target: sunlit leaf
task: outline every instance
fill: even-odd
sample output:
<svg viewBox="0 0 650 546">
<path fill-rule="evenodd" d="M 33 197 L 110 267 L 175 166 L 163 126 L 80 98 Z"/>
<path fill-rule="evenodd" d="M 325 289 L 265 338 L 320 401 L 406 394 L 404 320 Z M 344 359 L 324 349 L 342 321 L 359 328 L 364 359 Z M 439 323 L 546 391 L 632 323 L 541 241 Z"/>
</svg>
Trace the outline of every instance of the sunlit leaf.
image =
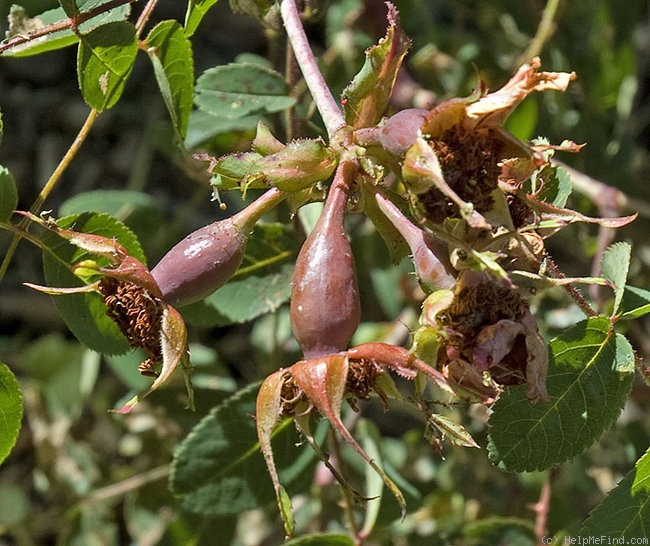
<svg viewBox="0 0 650 546">
<path fill-rule="evenodd" d="M 14 56 L 18 57 L 35 55 L 69 46 L 77 43 L 79 38 L 71 29 L 67 28 L 18 45 L 4 52 L 3 56 Z M 46 11 L 32 18 L 27 17 L 23 8 L 13 5 L 12 10 L 14 26 L 9 29 L 8 38 L 32 32 L 43 29 L 47 26 L 59 22 L 64 21 L 69 18 L 61 7 Z M 77 30 L 81 33 L 87 33 L 100 26 L 110 22 L 126 20 L 130 12 L 131 5 L 127 4 L 112 8 L 95 16 L 80 24 Z M 110 3 L 114 0 L 89 0 L 77 2 L 81 12 L 88 12 L 105 4 Z"/>
<path fill-rule="evenodd" d="M 185 33 L 188 38 L 194 34 L 203 18 L 213 5 L 217 4 L 217 0 L 189 0 L 184 23 Z"/>
<path fill-rule="evenodd" d="M 547 386 L 551 401 L 534 405 L 528 401 L 524 386 L 512 388 L 501 396 L 494 406 L 490 422 L 488 450 L 491 461 L 500 468 L 511 471 L 531 471 L 549 468 L 579 454 L 601 436 L 615 421 L 621 412 L 631 388 L 634 376 L 634 353 L 628 341 L 622 335 L 613 333 L 609 320 L 604 317 L 595 317 L 582 322 L 552 341 Z"/>
<path fill-rule="evenodd" d="M 295 99 L 289 95 L 290 91 L 288 86 L 283 77 L 274 71 L 255 64 L 239 63 L 215 67 L 205 71 L 197 80 L 195 102 L 199 108 L 215 115 L 232 118 L 248 116 L 255 114 L 278 112 L 290 107 L 295 103 Z"/>
<path fill-rule="evenodd" d="M 14 179 L 9 170 L 4 167 L 0 166 L 0 221 L 7 221 L 12 214 L 13 210 L 17 207 L 18 199 L 18 194 Z"/>
<path fill-rule="evenodd" d="M 601 260 L 601 275 L 613 283 L 615 297 L 612 312 L 612 316 L 618 312 L 623 297 L 631 259 L 631 246 L 627 243 L 621 241 L 610 246 L 605 252 Z"/>
<path fill-rule="evenodd" d="M 84 99 L 88 105 L 100 112 L 113 106 L 119 99 L 123 91 L 127 79 L 132 69 L 137 53 L 137 38 L 134 25 L 127 22 L 111 22 L 82 35 L 77 58 L 77 68 L 79 84 Z"/>
<path fill-rule="evenodd" d="M 637 539 L 648 536 L 648 523 L 650 519 L 650 449 L 636 463 L 635 469 L 629 472 L 607 496 L 600 505 L 593 510 L 580 531 L 580 536 L 607 536 L 614 540 Z"/>
<path fill-rule="evenodd" d="M 170 477 L 170 486 L 173 492 L 183 496 L 183 506 L 190 511 L 208 515 L 220 515 L 235 514 L 261 506 L 275 499 L 275 492 L 263 457 L 259 449 L 255 420 L 255 400 L 259 385 L 254 384 L 239 392 L 216 407 L 197 425 L 181 444 L 176 452 Z M 273 438 L 273 449 L 280 473 L 281 482 L 291 490 L 299 485 L 315 466 L 314 452 L 307 447 L 296 447 L 297 435 L 291 422 L 287 421 L 280 424 Z"/>
<path fill-rule="evenodd" d="M 18 436 L 21 426 L 23 410 L 22 395 L 20 387 L 12 371 L 4 364 L 0 362 L 0 463 L 6 458 L 14 446 Z"/>
<path fill-rule="evenodd" d="M 192 49 L 191 43 L 178 22 L 174 21 L 163 21 L 154 27 L 147 37 L 148 53 L 153 65 L 155 74 L 163 99 L 172 119 L 172 123 L 179 136 L 179 143 L 184 139 L 193 102 L 194 68 Z"/>
</svg>

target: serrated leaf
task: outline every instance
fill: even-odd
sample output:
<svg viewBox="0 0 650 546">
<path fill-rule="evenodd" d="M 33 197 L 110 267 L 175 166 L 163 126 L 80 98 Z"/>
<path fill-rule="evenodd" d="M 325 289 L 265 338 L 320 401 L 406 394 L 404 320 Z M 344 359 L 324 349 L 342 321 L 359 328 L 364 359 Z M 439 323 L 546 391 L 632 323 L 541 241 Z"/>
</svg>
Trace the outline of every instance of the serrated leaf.
<svg viewBox="0 0 650 546">
<path fill-rule="evenodd" d="M 189 0 L 184 23 L 185 33 L 188 38 L 194 34 L 203 18 L 213 5 L 217 4 L 217 0 Z"/>
<path fill-rule="evenodd" d="M 353 546 L 354 542 L 349 537 L 342 535 L 319 534 L 317 535 L 312 535 L 296 538 L 283 543 L 283 546 Z"/>
<path fill-rule="evenodd" d="M 14 179 L 9 170 L 4 167 L 0 166 L 0 221 L 7 221 L 11 216 L 13 211 L 16 209 L 18 201 L 18 194 Z"/>
<path fill-rule="evenodd" d="M 625 287 L 621 303 L 621 314 L 620 318 L 625 319 L 632 319 L 640 317 L 650 313 L 650 291 L 642 288 L 630 286 L 629 285 Z"/>
<path fill-rule="evenodd" d="M 542 169 L 536 179 L 536 188 L 533 190 L 537 198 L 556 207 L 564 207 L 572 191 L 572 183 L 569 174 L 562 166 L 556 165 L 548 165 Z"/>
<path fill-rule="evenodd" d="M 588 537 L 607 536 L 615 540 L 628 539 L 637 539 L 648 536 L 648 523 L 650 519 L 650 449 L 637 462 L 634 470 L 630 471 L 607 496 L 600 505 L 595 508 L 584 523 L 579 533 L 580 537 Z"/>
<path fill-rule="evenodd" d="M 0 463 L 6 459 L 16 442 L 21 426 L 23 410 L 22 395 L 18 382 L 9 367 L 0 362 Z"/>
<path fill-rule="evenodd" d="M 634 377 L 634 353 L 629 343 L 623 336 L 612 331 L 610 321 L 604 317 L 595 317 L 579 323 L 550 343 L 551 354 L 547 379 L 547 386 L 551 401 L 534 405 L 527 400 L 525 386 L 513 388 L 503 394 L 493 407 L 494 411 L 490 419 L 488 450 L 491 461 L 501 469 L 519 472 L 545 469 L 578 455 L 600 437 L 615 421 L 626 402 Z"/>
<path fill-rule="evenodd" d="M 65 29 L 21 44 L 3 52 L 3 56 L 13 56 L 18 57 L 35 55 L 69 46 L 78 42 L 78 36 L 70 29 Z M 63 8 L 56 8 L 42 13 L 32 18 L 28 18 L 21 7 L 16 5 L 16 10 L 12 9 L 11 21 L 13 16 L 13 21 L 8 32 L 8 39 L 14 36 L 39 30 L 47 26 L 64 20 L 68 18 Z M 78 29 L 79 33 L 87 33 L 100 26 L 112 22 L 125 20 L 130 12 L 130 3 L 103 12 L 79 25 Z M 88 0 L 80 4 L 80 11 L 85 13 L 113 1 L 111 0 Z"/>
<path fill-rule="evenodd" d="M 146 42 L 148 53 L 153 65 L 155 74 L 163 99 L 172 119 L 172 123 L 181 143 L 184 139 L 193 102 L 194 70 L 192 47 L 191 43 L 178 22 L 169 20 L 161 22 L 153 28 L 147 37 Z"/>
<path fill-rule="evenodd" d="M 410 45 L 410 41 L 400 28 L 397 12 L 394 6 L 388 3 L 388 26 L 385 37 L 377 44 L 371 47 L 366 51 L 366 60 L 360 71 L 353 80 L 344 90 L 342 95 L 346 122 L 354 128 L 370 127 L 378 123 L 385 112 L 388 104 L 397 73 Z"/>
<path fill-rule="evenodd" d="M 64 295 L 54 297 L 53 301 L 59 313 L 75 336 L 88 347 L 98 352 L 106 354 L 118 354 L 129 350 L 129 344 L 115 323 L 107 316 L 105 307 L 98 293 Z M 69 270 L 66 264 L 75 263 L 91 256 L 72 245 L 52 232 L 46 231 L 42 238 L 43 242 L 47 249 L 43 254 L 43 264 L 46 283 L 51 287 L 65 287 L 82 286 L 81 280 Z M 116 238 L 128 250 L 129 254 L 145 263 L 145 258 L 137 239 L 131 230 L 113 218 L 104 214 L 87 213 L 62 218 L 57 222 L 60 227 L 73 229 L 77 231 Z"/>
<path fill-rule="evenodd" d="M 176 451 L 170 476 L 170 487 L 173 492 L 183 496 L 183 506 L 190 511 L 207 515 L 227 515 L 258 507 L 275 500 L 275 494 L 265 461 L 259 449 L 255 420 L 255 399 L 260 385 L 256 384 L 243 389 L 214 408 L 189 434 Z M 282 483 L 290 487 L 298 483 L 311 472 L 315 464 L 314 452 L 306 447 L 296 447 L 297 435 L 291 421 L 285 421 L 277 429 L 273 442 L 273 449 L 280 472 Z"/>
<path fill-rule="evenodd" d="M 100 112 L 111 107 L 119 100 L 131 71 L 137 54 L 138 42 L 135 28 L 131 23 L 119 21 L 103 25 L 85 34 L 81 34 L 77 60 L 77 69 L 79 86 L 85 101 L 88 105 Z"/>
<path fill-rule="evenodd" d="M 612 316 L 616 315 L 620 307 L 624 292 L 630 264 L 631 256 L 631 246 L 627 243 L 623 242 L 619 242 L 609 246 L 604 253 L 601 260 L 601 275 L 612 282 L 614 286 L 614 302 L 612 312 Z"/>
<path fill-rule="evenodd" d="M 275 71 L 255 64 L 237 63 L 212 68 L 205 71 L 197 80 L 196 87 L 195 104 L 201 109 L 212 114 L 229 118 L 236 118 L 257 114 L 277 112 L 290 107 L 295 103 L 295 99 L 289 96 L 289 88 L 283 77 Z"/>
</svg>

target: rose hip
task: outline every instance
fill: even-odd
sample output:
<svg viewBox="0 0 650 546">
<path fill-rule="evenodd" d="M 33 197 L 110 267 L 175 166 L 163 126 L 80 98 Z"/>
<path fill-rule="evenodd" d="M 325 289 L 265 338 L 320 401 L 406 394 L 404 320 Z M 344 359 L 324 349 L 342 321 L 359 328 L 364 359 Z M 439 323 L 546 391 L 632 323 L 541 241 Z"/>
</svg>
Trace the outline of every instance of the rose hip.
<svg viewBox="0 0 650 546">
<path fill-rule="evenodd" d="M 314 229 L 303 245 L 296 262 L 293 279 L 290 312 L 292 330 L 307 359 L 339 352 L 346 349 L 359 323 L 360 317 L 359 293 L 352 251 L 344 229 L 344 218 L 349 189 L 348 183 L 356 173 L 358 166 L 355 161 L 346 161 L 339 165 L 320 217 Z"/>
<path fill-rule="evenodd" d="M 230 279 L 241 263 L 250 231 L 262 215 L 285 197 L 278 189 L 271 189 L 241 211 L 231 217 L 200 228 L 182 240 L 167 253 L 150 272 L 160 288 L 164 300 L 175 307 L 179 307 L 201 300 L 215 291 Z"/>
</svg>

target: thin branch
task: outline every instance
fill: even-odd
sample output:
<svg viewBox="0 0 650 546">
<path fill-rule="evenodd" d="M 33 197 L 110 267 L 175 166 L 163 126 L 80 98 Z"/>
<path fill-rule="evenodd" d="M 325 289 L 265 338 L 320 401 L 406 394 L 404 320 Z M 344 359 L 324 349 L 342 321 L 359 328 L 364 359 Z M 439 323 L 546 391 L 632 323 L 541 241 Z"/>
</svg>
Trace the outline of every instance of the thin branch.
<svg viewBox="0 0 650 546">
<path fill-rule="evenodd" d="M 552 35 L 555 29 L 554 20 L 558 10 L 561 0 L 548 0 L 544 9 L 540 23 L 535 36 L 530 43 L 525 51 L 519 57 L 515 65 L 517 67 L 528 62 L 533 58 L 539 56 L 544 46 Z"/>
<path fill-rule="evenodd" d="M 151 16 L 159 0 L 148 0 L 135 25 L 137 35 L 139 38 L 146 24 Z"/>
<path fill-rule="evenodd" d="M 294 0 L 283 0 L 281 4 L 281 13 L 285 28 L 295 56 L 319 112 L 322 118 L 330 138 L 341 128 L 346 125 L 343 115 L 321 73 L 308 41 Z"/>
<path fill-rule="evenodd" d="M 142 487 L 152 482 L 167 478 L 170 472 L 171 464 L 165 464 L 121 481 L 96 490 L 80 502 L 81 506 L 87 506 L 116 497 L 123 496 L 129 492 Z"/>
<path fill-rule="evenodd" d="M 85 22 L 101 14 L 123 5 L 131 4 L 139 0 L 113 0 L 84 12 L 79 13 L 76 17 L 62 20 L 29 33 L 25 34 L 18 34 L 12 37 L 0 45 L 0 53 L 22 44 L 32 41 L 63 30 L 74 29 Z"/>
<path fill-rule="evenodd" d="M 34 214 L 38 214 L 43 204 L 81 147 L 87 137 L 99 114 L 98 110 L 92 109 L 83 125 L 79 131 L 74 141 L 61 160 L 29 210 Z M 5 275 L 22 235 L 15 233 L 0 267 L 0 283 Z M 18 225 L 19 229 L 26 230 L 30 220 L 26 216 Z"/>
</svg>

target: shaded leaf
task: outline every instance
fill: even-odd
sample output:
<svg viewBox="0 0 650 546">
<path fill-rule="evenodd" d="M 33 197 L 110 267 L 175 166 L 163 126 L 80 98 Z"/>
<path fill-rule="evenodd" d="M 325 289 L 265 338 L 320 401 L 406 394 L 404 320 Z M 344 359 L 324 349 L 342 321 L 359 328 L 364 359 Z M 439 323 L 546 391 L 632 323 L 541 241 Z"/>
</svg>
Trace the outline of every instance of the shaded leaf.
<svg viewBox="0 0 650 546">
<path fill-rule="evenodd" d="M 615 422 L 627 399 L 634 377 L 634 353 L 628 341 L 622 335 L 613 333 L 609 320 L 604 317 L 595 317 L 582 322 L 552 341 L 547 386 L 551 402 L 533 405 L 528 401 L 524 386 L 512 388 L 501 396 L 494 406 L 494 412 L 490 419 L 488 450 L 491 461 L 501 469 L 519 472 L 546 469 L 577 455 L 590 445 Z"/>
<path fill-rule="evenodd" d="M 84 99 L 88 105 L 100 112 L 113 106 L 119 99 L 123 91 L 127 79 L 132 69 L 137 53 L 137 38 L 135 28 L 131 23 L 119 21 L 106 24 L 82 35 L 77 58 L 77 68 L 79 85 Z"/>
<path fill-rule="evenodd" d="M 648 523 L 650 519 L 650 449 L 637 462 L 634 470 L 630 471 L 595 509 L 591 513 L 583 525 L 579 535 L 596 537 L 605 535 L 615 540 L 626 539 L 637 539 L 648 536 Z"/>
<path fill-rule="evenodd" d="M 631 247 L 628 243 L 622 242 L 618 242 L 608 247 L 604 253 L 601 260 L 601 275 L 612 282 L 614 286 L 614 303 L 612 311 L 612 316 L 616 315 L 620 307 L 624 292 L 630 264 L 631 256 Z"/>
<path fill-rule="evenodd" d="M 80 38 L 70 29 L 61 30 L 21 44 L 3 52 L 3 56 L 14 56 L 18 57 L 35 55 L 69 46 L 77 43 Z M 68 19 L 64 9 L 60 7 L 46 11 L 32 18 L 27 17 L 23 8 L 14 5 L 10 17 L 10 22 L 13 17 L 13 29 L 11 23 L 7 38 L 41 29 L 49 25 Z M 111 22 L 124 20 L 129 16 L 131 5 L 127 4 L 110 9 L 91 18 L 78 26 L 79 33 L 87 33 L 100 26 Z M 88 0 L 84 2 L 79 2 L 80 12 L 88 12 L 113 0 Z"/>
<path fill-rule="evenodd" d="M 16 209 L 18 201 L 18 194 L 14 179 L 9 170 L 4 167 L 0 166 L 0 221 L 7 221 L 11 216 L 13 211 Z"/>
<path fill-rule="evenodd" d="M 98 293 L 64 295 L 55 297 L 53 301 L 59 313 L 75 336 L 88 347 L 102 353 L 109 354 L 123 353 L 129 349 L 129 344 L 117 326 L 106 314 L 106 308 Z M 68 265 L 93 256 L 77 248 L 52 232 L 46 231 L 41 239 L 49 251 L 43 253 L 43 262 L 46 284 L 51 287 L 66 287 L 83 286 L 82 281 L 70 271 Z M 92 213 L 63 217 L 57 222 L 60 227 L 108 237 L 115 237 L 127 249 L 130 254 L 144 263 L 145 258 L 136 237 L 127 227 L 108 215 Z"/>
<path fill-rule="evenodd" d="M 231 118 L 243 117 L 258 113 L 268 113 L 281 111 L 292 106 L 295 102 L 294 98 L 289 96 L 290 90 L 283 77 L 273 70 L 255 64 L 240 63 L 215 67 L 207 70 L 197 79 L 195 103 L 199 108 L 215 115 Z"/>
<path fill-rule="evenodd" d="M 194 34 L 203 18 L 210 9 L 210 8 L 216 4 L 218 0 L 190 0 L 188 3 L 184 24 L 185 34 L 188 38 Z"/>
<path fill-rule="evenodd" d="M 625 286 L 621 303 L 621 318 L 626 319 L 634 319 L 650 313 L 650 291 L 642 288 L 630 286 Z"/>
<path fill-rule="evenodd" d="M 190 114 L 186 133 L 185 144 L 186 148 L 193 149 L 216 136 L 232 132 L 253 131 L 257 125 L 260 119 L 260 115 L 254 115 L 235 118 L 224 117 L 211 114 L 202 110 L 193 110 Z"/>
<path fill-rule="evenodd" d="M 154 27 L 146 39 L 148 53 L 153 65 L 155 74 L 162 96 L 171 118 L 174 129 L 178 136 L 178 140 L 182 143 L 185 136 L 188 122 L 193 103 L 194 69 L 192 46 L 179 23 L 175 21 L 163 21 Z"/>
<path fill-rule="evenodd" d="M 354 128 L 369 127 L 377 124 L 386 111 L 397 73 L 410 45 L 410 39 L 402 32 L 399 22 L 397 11 L 393 5 L 388 2 L 388 28 L 384 37 L 378 44 L 371 47 L 366 51 L 366 60 L 360 71 L 353 80 L 344 90 L 342 95 L 346 122 Z"/>
<path fill-rule="evenodd" d="M 259 384 L 254 384 L 240 391 L 217 406 L 197 425 L 181 444 L 175 454 L 170 477 L 170 488 L 174 493 L 183 495 L 183 505 L 187 510 L 207 515 L 227 515 L 258 507 L 275 500 L 275 492 L 259 447 L 255 421 L 255 400 Z M 313 450 L 303 447 L 297 447 L 297 435 L 289 420 L 279 424 L 273 439 L 273 450 L 280 469 L 280 478 L 285 485 L 296 487 L 313 469 L 315 464 Z"/>
<path fill-rule="evenodd" d="M 5 460 L 15 444 L 21 427 L 23 410 L 22 395 L 18 382 L 9 367 L 0 362 L 0 463 Z"/>
</svg>

